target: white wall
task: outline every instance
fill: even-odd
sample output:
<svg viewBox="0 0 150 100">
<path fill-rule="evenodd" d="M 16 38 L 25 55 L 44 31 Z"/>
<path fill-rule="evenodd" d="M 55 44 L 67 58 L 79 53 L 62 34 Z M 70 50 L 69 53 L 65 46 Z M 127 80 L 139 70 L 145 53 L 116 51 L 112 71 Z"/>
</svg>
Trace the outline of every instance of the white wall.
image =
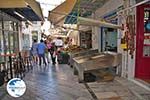
<svg viewBox="0 0 150 100">
<path fill-rule="evenodd" d="M 135 58 L 136 54 L 135 56 L 136 52 L 135 54 L 136 51 L 134 51 L 134 56 L 132 59 L 131 56 L 129 53 L 130 52 L 124 51 L 123 50 L 120 45 L 121 45 L 121 39 L 123 32 L 122 30 L 118 30 L 118 45 L 119 49 L 118 47 L 118 52 L 122 53 L 122 75 L 121 73 L 122 77 L 124 77 L 130 79 L 134 79 L 135 73 Z M 126 22 L 126 16 L 124 15 L 129 15 L 129 12 L 127 10 L 126 13 L 123 14 L 122 12 L 122 14 L 118 13 L 119 17 L 118 15 L 118 23 L 119 25 L 127 23 Z M 126 0 L 124 3 L 124 7 L 128 7 L 130 5 L 128 4 L 133 5 L 135 4 L 135 0 Z M 135 8 L 132 10 L 132 14 L 130 11 L 130 14 L 134 15 L 135 13 L 136 15 L 135 10 L 136 10 Z M 135 37 L 135 48 L 136 46 L 136 35 Z"/>
<path fill-rule="evenodd" d="M 37 24 L 32 24 L 31 30 L 33 31 L 37 31 L 38 33 L 38 42 L 39 42 L 41 38 L 42 28 L 41 29 L 42 25 L 41 27 L 41 21 L 37 21 Z M 48 25 L 47 27 L 49 27 Z"/>
<path fill-rule="evenodd" d="M 99 38 L 100 34 L 99 36 L 100 32 L 100 28 L 95 26 L 93 26 L 92 29 L 92 47 L 93 49 L 97 49 L 100 48 L 100 43 L 101 45 L 100 40 L 100 36 Z"/>
</svg>

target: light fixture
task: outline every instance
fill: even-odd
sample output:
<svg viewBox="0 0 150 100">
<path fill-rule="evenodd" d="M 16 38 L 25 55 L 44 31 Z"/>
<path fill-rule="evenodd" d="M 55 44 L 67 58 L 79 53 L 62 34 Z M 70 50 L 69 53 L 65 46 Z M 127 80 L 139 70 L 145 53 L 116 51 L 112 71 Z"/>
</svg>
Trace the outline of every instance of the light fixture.
<svg viewBox="0 0 150 100">
<path fill-rule="evenodd" d="M 23 20 L 24 18 L 24 16 L 23 16 L 17 12 L 15 10 L 14 13 L 15 14 L 22 18 Z"/>
</svg>

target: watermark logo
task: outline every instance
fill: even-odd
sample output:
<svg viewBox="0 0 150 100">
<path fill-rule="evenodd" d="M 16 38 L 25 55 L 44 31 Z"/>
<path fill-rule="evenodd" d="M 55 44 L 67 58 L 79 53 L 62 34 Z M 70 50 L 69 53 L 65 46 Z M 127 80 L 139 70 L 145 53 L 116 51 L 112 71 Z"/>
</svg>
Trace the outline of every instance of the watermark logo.
<svg viewBox="0 0 150 100">
<path fill-rule="evenodd" d="M 7 91 L 9 94 L 10 95 L 13 97 L 18 97 L 22 96 L 25 92 L 26 90 L 26 86 L 24 81 L 19 78 L 14 78 L 10 80 L 7 84 Z"/>
</svg>

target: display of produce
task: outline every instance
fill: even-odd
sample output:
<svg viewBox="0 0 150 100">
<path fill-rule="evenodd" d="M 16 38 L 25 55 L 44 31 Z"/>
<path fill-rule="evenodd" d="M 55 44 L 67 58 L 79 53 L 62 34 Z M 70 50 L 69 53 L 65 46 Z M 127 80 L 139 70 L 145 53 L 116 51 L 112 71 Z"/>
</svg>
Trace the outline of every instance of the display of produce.
<svg viewBox="0 0 150 100">
<path fill-rule="evenodd" d="M 75 45 L 71 45 L 66 48 L 64 48 L 64 51 L 74 53 L 74 52 L 78 52 L 86 49 L 80 47 L 80 46 Z"/>
</svg>

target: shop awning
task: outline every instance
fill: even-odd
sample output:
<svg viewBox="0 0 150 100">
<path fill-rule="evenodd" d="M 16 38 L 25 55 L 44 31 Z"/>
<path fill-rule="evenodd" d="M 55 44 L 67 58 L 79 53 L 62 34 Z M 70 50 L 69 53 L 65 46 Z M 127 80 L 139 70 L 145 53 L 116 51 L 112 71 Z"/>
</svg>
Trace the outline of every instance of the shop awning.
<svg viewBox="0 0 150 100">
<path fill-rule="evenodd" d="M 49 12 L 49 15 L 48 20 L 52 22 L 54 24 L 60 25 L 61 24 L 62 25 L 63 24 L 65 20 L 64 20 L 67 15 L 71 12 L 73 8 L 76 3 L 77 0 L 67 0 L 60 5 L 56 7 L 56 8 Z"/>
<path fill-rule="evenodd" d="M 66 1 L 57 7 L 53 10 L 49 12 L 49 15 L 48 20 L 50 21 L 55 25 L 60 25 L 61 25 L 61 27 L 64 22 L 65 17 L 69 16 L 69 14 L 72 10 L 77 1 L 78 0 L 66 0 Z M 80 25 L 91 26 L 102 26 L 112 28 L 120 28 L 122 27 L 115 24 L 110 23 L 103 21 L 93 19 L 89 18 L 82 17 L 78 17 L 78 23 L 76 23 Z M 71 17 L 75 18 L 78 16 L 73 16 L 73 14 Z"/>
<path fill-rule="evenodd" d="M 20 20 L 24 20 L 25 19 L 21 17 L 22 15 L 24 17 L 31 21 L 40 21 L 44 20 L 44 19 L 41 8 L 39 3 L 34 0 L 0 0 L 0 9 L 5 12 L 15 17 L 15 16 L 18 18 L 20 17 L 20 19 Z M 16 15 L 16 12 L 20 14 L 21 16 L 17 17 L 18 15 Z"/>
<path fill-rule="evenodd" d="M 122 27 L 118 25 L 110 23 L 103 21 L 93 19 L 81 17 L 78 17 L 78 23 L 79 25 L 92 26 L 100 26 L 112 28 L 117 28 L 121 29 Z"/>
</svg>

